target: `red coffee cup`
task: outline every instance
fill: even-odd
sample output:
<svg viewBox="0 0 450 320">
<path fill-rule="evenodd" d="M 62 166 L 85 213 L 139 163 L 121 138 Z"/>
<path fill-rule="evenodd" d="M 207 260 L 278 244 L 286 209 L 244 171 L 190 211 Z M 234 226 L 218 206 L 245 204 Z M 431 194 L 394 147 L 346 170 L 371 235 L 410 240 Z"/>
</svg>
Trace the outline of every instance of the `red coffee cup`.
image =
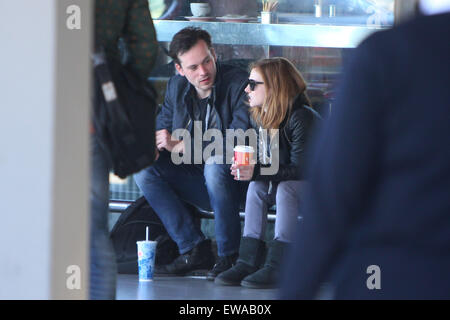
<svg viewBox="0 0 450 320">
<path fill-rule="evenodd" d="M 254 150 L 253 147 L 249 146 L 239 145 L 234 148 L 234 163 L 240 165 L 249 165 L 251 160 L 253 157 Z"/>
</svg>

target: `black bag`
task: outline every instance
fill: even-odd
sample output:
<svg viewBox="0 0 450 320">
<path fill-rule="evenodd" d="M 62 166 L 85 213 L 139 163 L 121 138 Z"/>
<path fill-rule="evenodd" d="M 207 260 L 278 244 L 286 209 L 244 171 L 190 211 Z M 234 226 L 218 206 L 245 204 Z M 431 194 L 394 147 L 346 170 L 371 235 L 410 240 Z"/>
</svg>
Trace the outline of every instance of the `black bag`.
<svg viewBox="0 0 450 320">
<path fill-rule="evenodd" d="M 140 197 L 123 212 L 111 231 L 110 236 L 115 251 L 118 267 L 118 272 L 128 274 L 138 274 L 137 253 L 137 241 L 145 240 L 146 236 L 146 228 L 148 225 L 149 231 L 149 240 L 157 241 L 155 265 L 163 265 L 172 262 L 179 254 L 177 245 L 170 237 L 161 221 L 144 197 Z"/>
<path fill-rule="evenodd" d="M 155 120 L 157 108 L 156 93 L 151 84 L 133 73 L 130 68 L 118 62 L 107 60 L 103 50 L 98 48 L 93 56 L 95 88 L 94 107 L 94 128 L 99 139 L 109 153 L 114 172 L 117 176 L 124 178 L 129 175 L 135 173 L 152 164 L 155 158 Z"/>
</svg>

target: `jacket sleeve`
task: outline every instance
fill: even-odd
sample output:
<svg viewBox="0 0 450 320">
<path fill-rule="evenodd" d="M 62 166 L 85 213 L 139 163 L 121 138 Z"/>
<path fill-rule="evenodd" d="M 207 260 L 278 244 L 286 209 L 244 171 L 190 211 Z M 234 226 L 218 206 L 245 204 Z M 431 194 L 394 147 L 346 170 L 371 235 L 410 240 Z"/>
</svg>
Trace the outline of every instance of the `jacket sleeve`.
<svg viewBox="0 0 450 320">
<path fill-rule="evenodd" d="M 304 110 L 299 113 L 294 113 L 289 121 L 289 126 L 291 127 L 292 134 L 289 141 L 290 145 L 289 155 L 290 155 L 290 164 L 280 164 L 275 174 L 262 174 L 261 169 L 272 167 L 275 161 L 279 161 L 279 149 L 273 150 L 272 153 L 272 165 L 256 164 L 252 180 L 267 181 L 276 181 L 299 180 L 304 179 L 305 148 L 307 137 L 309 133 L 311 125 L 311 120 L 304 116 Z M 279 132 L 280 136 L 286 134 L 282 128 Z"/>
<path fill-rule="evenodd" d="M 249 112 L 249 107 L 246 101 L 246 95 L 244 90 L 246 85 L 246 80 L 247 76 L 245 74 L 245 79 L 243 76 L 238 86 L 237 84 L 232 95 L 231 107 L 232 109 L 232 115 L 233 119 L 228 129 L 241 129 L 245 131 L 250 127 Z"/>
<path fill-rule="evenodd" d="M 171 93 L 174 89 L 173 87 L 175 82 L 173 76 L 169 81 L 166 88 L 165 98 L 160 110 L 156 118 L 156 130 L 160 130 L 165 129 L 172 133 L 172 125 L 174 108 L 173 97 L 171 97 Z"/>
<path fill-rule="evenodd" d="M 248 74 L 242 73 L 238 77 L 233 79 L 233 86 L 231 90 L 231 94 L 229 96 L 230 105 L 229 105 L 232 115 L 232 119 L 227 129 L 237 130 L 241 129 L 245 133 L 250 127 L 249 107 L 246 101 L 246 95 L 244 91 Z M 236 140 L 231 136 L 233 135 L 225 134 L 225 139 L 223 139 L 223 143 L 224 163 L 231 164 L 231 158 L 226 157 L 233 153 L 233 149 L 236 144 Z"/>
<path fill-rule="evenodd" d="M 148 78 L 156 60 L 158 50 L 158 46 L 155 29 L 153 23 L 149 9 L 148 1 L 144 0 L 133 0 L 128 9 L 126 22 L 122 32 L 127 43 L 130 56 L 130 66 L 143 78 Z"/>
</svg>

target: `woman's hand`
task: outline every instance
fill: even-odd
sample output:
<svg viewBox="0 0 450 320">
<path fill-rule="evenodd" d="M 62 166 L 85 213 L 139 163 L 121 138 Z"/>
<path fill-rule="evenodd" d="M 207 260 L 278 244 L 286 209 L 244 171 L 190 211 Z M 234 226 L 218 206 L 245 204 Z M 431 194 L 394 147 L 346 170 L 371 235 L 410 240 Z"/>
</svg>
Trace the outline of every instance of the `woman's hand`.
<svg viewBox="0 0 450 320">
<path fill-rule="evenodd" d="M 234 177 L 234 180 L 248 181 L 252 178 L 254 170 L 255 164 L 243 165 L 233 164 L 231 167 L 231 173 Z"/>
</svg>

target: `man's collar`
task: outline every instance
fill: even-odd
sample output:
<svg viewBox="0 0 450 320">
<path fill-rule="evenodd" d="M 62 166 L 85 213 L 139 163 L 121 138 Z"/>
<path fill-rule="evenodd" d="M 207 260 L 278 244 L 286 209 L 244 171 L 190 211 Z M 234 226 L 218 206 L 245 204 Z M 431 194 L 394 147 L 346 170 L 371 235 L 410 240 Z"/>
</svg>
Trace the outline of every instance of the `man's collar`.
<svg viewBox="0 0 450 320">
<path fill-rule="evenodd" d="M 188 80 L 188 84 L 183 95 L 186 98 L 191 98 L 193 99 L 198 97 L 196 89 L 194 85 L 192 85 Z M 211 93 L 209 96 L 210 99 L 215 93 L 216 83 L 217 82 L 215 82 L 211 89 L 212 89 Z"/>
</svg>

